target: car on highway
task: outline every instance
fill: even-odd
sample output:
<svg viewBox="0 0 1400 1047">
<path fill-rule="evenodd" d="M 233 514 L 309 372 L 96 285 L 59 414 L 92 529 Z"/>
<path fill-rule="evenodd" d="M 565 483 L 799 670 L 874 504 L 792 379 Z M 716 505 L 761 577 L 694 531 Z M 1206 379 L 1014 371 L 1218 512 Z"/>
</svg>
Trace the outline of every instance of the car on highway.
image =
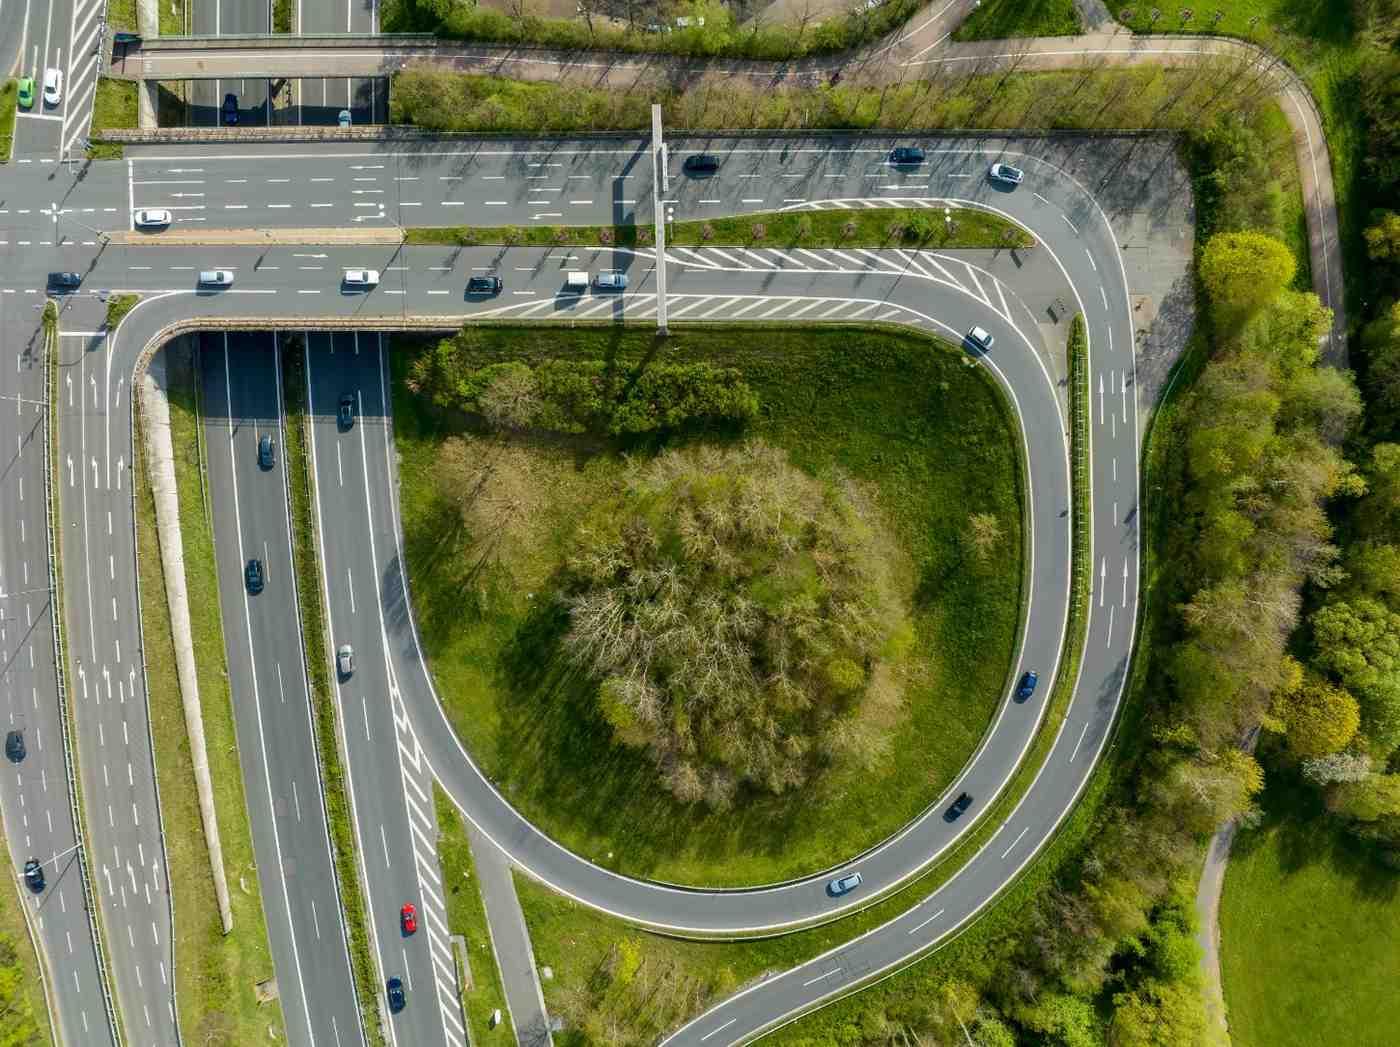
<svg viewBox="0 0 1400 1047">
<path fill-rule="evenodd" d="M 994 337 L 987 331 L 979 326 L 974 326 L 969 332 L 966 339 L 982 351 L 989 351 L 992 347 L 994 343 Z"/>
<path fill-rule="evenodd" d="M 889 162 L 896 166 L 916 166 L 924 163 L 926 156 L 925 152 L 921 147 L 905 146 L 893 148 L 889 155 Z"/>
<path fill-rule="evenodd" d="M 351 126 L 352 122 L 352 115 L 350 110 L 344 109 L 339 112 L 338 117 L 338 126 L 342 128 L 347 128 Z"/>
<path fill-rule="evenodd" d="M 347 430 L 354 426 L 354 415 L 355 399 L 353 394 L 345 393 L 340 398 L 337 420 L 339 428 Z"/>
<path fill-rule="evenodd" d="M 603 291 L 620 291 L 626 289 L 629 280 L 625 273 L 614 271 L 604 271 L 597 274 L 593 281 L 595 289 Z"/>
<path fill-rule="evenodd" d="M 945 812 L 944 817 L 945 822 L 951 823 L 959 818 L 970 806 L 972 802 L 972 797 L 966 792 L 961 792 Z"/>
<path fill-rule="evenodd" d="M 1010 185 L 1018 185 L 1022 183 L 1025 174 L 1021 169 L 1002 163 L 998 162 L 992 164 L 989 171 L 989 178 Z"/>
<path fill-rule="evenodd" d="M 12 730 L 7 733 L 5 748 L 7 758 L 16 763 L 23 761 L 26 755 L 26 749 L 22 731 L 18 730 Z"/>
<path fill-rule="evenodd" d="M 704 153 L 689 155 L 683 163 L 683 171 L 689 175 L 707 175 L 716 173 L 721 165 L 718 157 L 712 154 Z"/>
<path fill-rule="evenodd" d="M 406 1005 L 406 996 L 402 981 L 397 977 L 390 977 L 387 981 L 386 986 L 389 1009 L 393 1013 L 397 1013 L 403 1010 Z"/>
<path fill-rule="evenodd" d="M 503 283 L 501 277 L 494 275 L 474 276 L 468 279 L 465 292 L 470 295 L 480 294 L 493 295 L 500 294 L 503 288 Z"/>
<path fill-rule="evenodd" d="M 1038 680 L 1038 673 L 1032 670 L 1024 673 L 1019 682 L 1015 695 L 1015 699 L 1018 703 L 1028 700 L 1034 693 Z"/>
<path fill-rule="evenodd" d="M 232 285 L 234 278 L 232 271 L 226 270 L 209 270 L 198 273 L 198 284 L 217 287 L 227 287 Z"/>
<path fill-rule="evenodd" d="M 347 643 L 337 649 L 336 660 L 337 673 L 342 679 L 350 677 L 354 671 L 354 658 L 353 647 Z"/>
<path fill-rule="evenodd" d="M 172 220 L 172 213 L 166 209 L 140 209 L 134 212 L 134 223 L 139 228 L 154 228 L 168 226 Z"/>
<path fill-rule="evenodd" d="M 24 878 L 27 885 L 36 893 L 40 892 L 44 889 L 46 882 L 42 864 L 35 858 L 29 858 L 24 865 Z"/>
<path fill-rule="evenodd" d="M 377 285 L 380 279 L 379 271 L 368 269 L 345 270 L 343 281 L 345 286 L 349 288 L 371 288 Z"/>
<path fill-rule="evenodd" d="M 261 593 L 264 587 L 264 572 L 262 562 L 255 558 L 249 559 L 245 568 L 245 581 L 248 591 L 253 594 Z"/>
<path fill-rule="evenodd" d="M 856 872 L 831 880 L 827 886 L 827 893 L 834 897 L 842 896 L 860 886 L 863 881 L 860 873 Z"/>
<path fill-rule="evenodd" d="M 79 288 L 82 282 L 82 277 L 79 273 L 68 271 L 50 273 L 48 278 L 49 286 L 57 290 L 70 291 Z"/>
<path fill-rule="evenodd" d="M 63 74 L 61 69 L 55 68 L 49 68 L 45 71 L 43 83 L 43 99 L 45 104 L 49 106 L 58 106 L 62 100 L 63 86 Z"/>
<path fill-rule="evenodd" d="M 35 80 L 31 77 L 22 77 L 18 83 L 18 103 L 20 107 L 28 109 L 33 107 L 35 95 Z"/>
<path fill-rule="evenodd" d="M 258 449 L 258 464 L 263 469 L 271 469 L 275 463 L 275 446 L 271 435 L 265 433 L 259 438 Z"/>
<path fill-rule="evenodd" d="M 406 903 L 402 906 L 400 915 L 402 930 L 405 935 L 411 935 L 417 932 L 417 916 L 415 906 L 411 903 Z"/>
<path fill-rule="evenodd" d="M 238 99 L 235 93 L 230 92 L 225 94 L 221 108 L 221 118 L 224 125 L 232 126 L 238 123 L 239 114 Z"/>
</svg>

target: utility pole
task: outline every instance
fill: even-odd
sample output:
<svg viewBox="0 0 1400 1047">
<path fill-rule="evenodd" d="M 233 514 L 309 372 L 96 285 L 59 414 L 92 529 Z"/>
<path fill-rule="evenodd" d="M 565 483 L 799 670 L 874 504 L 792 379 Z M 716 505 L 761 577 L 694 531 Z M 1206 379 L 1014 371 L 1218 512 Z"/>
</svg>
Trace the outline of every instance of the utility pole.
<svg viewBox="0 0 1400 1047">
<path fill-rule="evenodd" d="M 656 253 L 655 273 L 657 294 L 657 316 L 658 336 L 665 337 L 668 333 L 666 290 L 666 276 L 665 239 L 666 231 L 664 194 L 669 182 L 663 140 L 660 104 L 653 104 L 652 109 L 652 142 L 651 147 L 654 223 L 654 238 Z"/>
</svg>

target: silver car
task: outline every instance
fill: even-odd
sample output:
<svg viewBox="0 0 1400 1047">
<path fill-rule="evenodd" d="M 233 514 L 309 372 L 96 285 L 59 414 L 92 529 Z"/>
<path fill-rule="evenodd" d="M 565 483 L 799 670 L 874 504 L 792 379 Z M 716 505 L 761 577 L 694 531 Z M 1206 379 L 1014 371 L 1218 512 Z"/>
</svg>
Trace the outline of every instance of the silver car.
<svg viewBox="0 0 1400 1047">
<path fill-rule="evenodd" d="M 989 176 L 994 180 L 1013 185 L 1018 185 L 1022 183 L 1025 174 L 1021 169 L 999 162 L 991 165 Z"/>
<path fill-rule="evenodd" d="M 337 672 L 342 679 L 350 677 L 354 670 L 354 657 L 352 645 L 346 644 L 339 647 L 336 657 Z"/>
</svg>

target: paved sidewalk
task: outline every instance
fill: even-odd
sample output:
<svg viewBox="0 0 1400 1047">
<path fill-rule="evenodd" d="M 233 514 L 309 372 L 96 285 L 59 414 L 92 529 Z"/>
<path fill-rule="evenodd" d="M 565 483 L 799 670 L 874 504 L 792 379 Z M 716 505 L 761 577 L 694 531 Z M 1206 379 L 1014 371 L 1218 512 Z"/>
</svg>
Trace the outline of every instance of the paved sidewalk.
<svg viewBox="0 0 1400 1047">
<path fill-rule="evenodd" d="M 468 831 L 495 956 L 501 972 L 507 1004 L 515 1030 L 517 1042 L 523 1047 L 545 1047 L 553 1042 L 549 1027 L 533 952 L 512 876 L 510 861 L 498 847 L 470 825 Z"/>
</svg>

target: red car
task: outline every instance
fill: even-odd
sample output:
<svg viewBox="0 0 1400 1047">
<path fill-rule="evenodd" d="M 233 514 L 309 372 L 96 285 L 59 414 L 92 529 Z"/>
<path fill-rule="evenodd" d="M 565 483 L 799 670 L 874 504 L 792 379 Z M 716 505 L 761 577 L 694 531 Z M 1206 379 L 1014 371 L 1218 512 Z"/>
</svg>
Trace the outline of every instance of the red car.
<svg viewBox="0 0 1400 1047">
<path fill-rule="evenodd" d="M 417 919 L 415 906 L 411 903 L 405 903 L 401 910 L 401 922 L 403 933 L 407 935 L 415 934 L 417 928 Z"/>
</svg>

